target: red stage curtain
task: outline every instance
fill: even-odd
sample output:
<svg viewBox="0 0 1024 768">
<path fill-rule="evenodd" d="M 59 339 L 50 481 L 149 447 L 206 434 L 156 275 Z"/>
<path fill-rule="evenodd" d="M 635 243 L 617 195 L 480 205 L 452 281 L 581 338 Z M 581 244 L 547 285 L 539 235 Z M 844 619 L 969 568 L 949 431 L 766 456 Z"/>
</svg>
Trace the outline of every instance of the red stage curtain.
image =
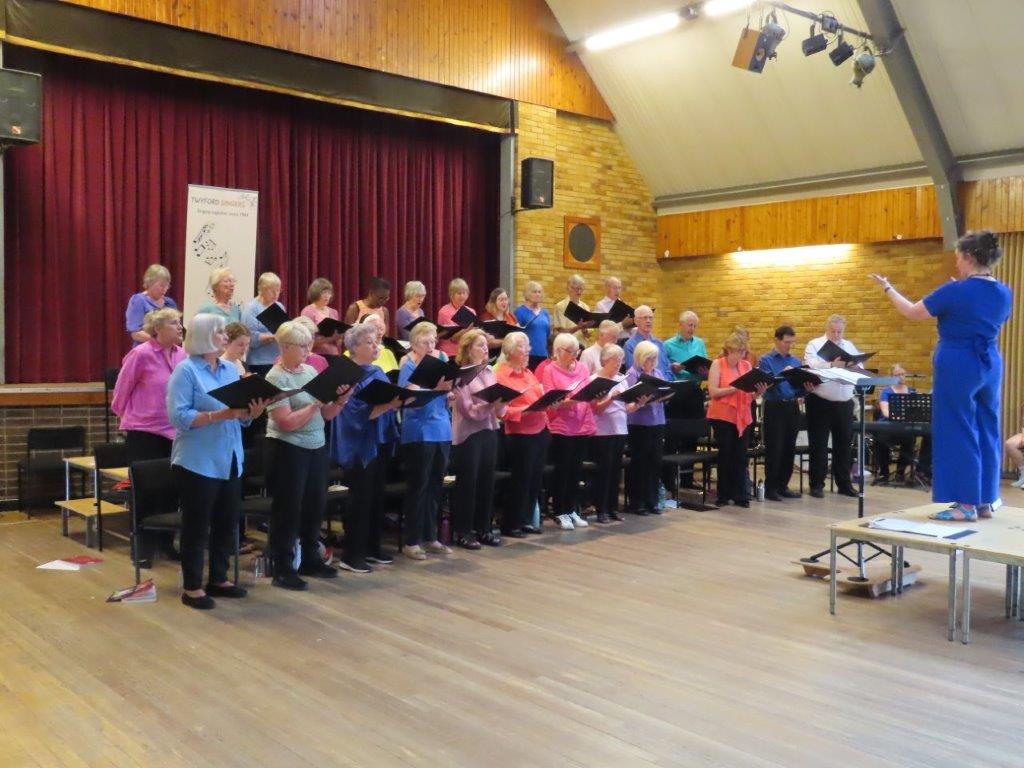
<svg viewBox="0 0 1024 768">
<path fill-rule="evenodd" d="M 403 282 L 416 278 L 428 285 L 428 313 L 447 301 L 447 282 L 459 275 L 471 284 L 471 301 L 480 308 L 497 280 L 499 159 L 497 135 L 464 128 L 389 116 L 18 49 L 5 49 L 5 66 L 44 72 L 43 140 L 38 146 L 12 149 L 6 157 L 6 369 L 9 382 L 52 382 L 98 380 L 104 367 L 118 364 L 130 343 L 124 329 L 124 310 L 129 296 L 141 289 L 141 275 L 149 263 L 164 263 L 176 278 L 170 293 L 180 303 L 187 185 L 191 183 L 259 190 L 259 231 L 257 271 L 274 270 L 283 279 L 285 305 L 296 315 L 303 305 L 310 280 L 321 275 L 334 281 L 339 310 L 362 295 L 367 278 L 378 274 L 392 281 L 392 313 L 401 300 Z"/>
</svg>

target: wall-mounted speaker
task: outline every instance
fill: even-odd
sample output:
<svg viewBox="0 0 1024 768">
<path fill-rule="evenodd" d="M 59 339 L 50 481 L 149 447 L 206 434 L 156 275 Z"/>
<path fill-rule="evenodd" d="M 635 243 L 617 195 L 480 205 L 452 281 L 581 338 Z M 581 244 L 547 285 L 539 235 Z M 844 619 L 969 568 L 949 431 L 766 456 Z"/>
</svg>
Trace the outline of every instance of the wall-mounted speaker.
<svg viewBox="0 0 1024 768">
<path fill-rule="evenodd" d="M 0 144 L 19 143 L 30 144 L 39 142 L 42 89 L 40 74 L 8 69 L 0 69 Z"/>
<path fill-rule="evenodd" d="M 762 73 L 767 62 L 768 40 L 764 33 L 760 30 L 745 27 L 741 33 L 740 40 L 736 50 L 732 64 L 735 67 L 757 73 Z"/>
<path fill-rule="evenodd" d="M 553 204 L 554 164 L 552 160 L 532 157 L 523 159 L 521 165 L 521 206 L 525 209 L 551 208 Z"/>
<path fill-rule="evenodd" d="M 599 270 L 601 257 L 601 223 L 599 218 L 592 218 L 573 216 L 565 216 L 563 228 L 563 265 L 567 268 L 577 270 Z"/>
</svg>

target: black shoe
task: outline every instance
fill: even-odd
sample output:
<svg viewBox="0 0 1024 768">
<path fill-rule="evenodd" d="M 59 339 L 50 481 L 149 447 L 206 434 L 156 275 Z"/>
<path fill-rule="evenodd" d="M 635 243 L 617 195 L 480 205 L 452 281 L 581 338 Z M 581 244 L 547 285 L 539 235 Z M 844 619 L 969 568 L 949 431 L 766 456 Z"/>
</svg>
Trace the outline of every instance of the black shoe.
<svg viewBox="0 0 1024 768">
<path fill-rule="evenodd" d="M 521 531 L 527 534 L 538 535 L 543 533 L 542 527 L 530 525 L 525 525 L 521 527 Z"/>
<path fill-rule="evenodd" d="M 480 542 L 472 535 L 457 536 L 454 542 L 456 546 L 469 550 L 479 550 L 482 546 Z"/>
<path fill-rule="evenodd" d="M 520 529 L 521 530 L 511 529 L 502 529 L 502 535 L 509 538 L 522 539 L 527 537 L 527 531 Z"/>
<path fill-rule="evenodd" d="M 773 492 L 765 492 L 765 500 L 776 502 L 781 502 L 784 498 L 777 493 Z"/>
<path fill-rule="evenodd" d="M 372 568 L 365 562 L 351 563 L 341 558 L 338 563 L 340 569 L 350 572 L 360 574 L 367 574 L 372 572 Z"/>
<path fill-rule="evenodd" d="M 307 582 L 294 573 L 289 573 L 273 577 L 272 582 L 273 586 L 292 591 L 306 591 L 308 587 Z"/>
<path fill-rule="evenodd" d="M 502 542 L 500 536 L 495 536 L 493 532 L 488 532 L 479 537 L 479 542 L 484 545 L 494 547 L 501 546 Z"/>
<path fill-rule="evenodd" d="M 801 498 L 802 496 L 801 492 L 792 491 L 788 489 L 784 489 L 778 494 L 782 497 L 786 499 L 792 499 Z"/>
<path fill-rule="evenodd" d="M 207 584 L 203 589 L 210 597 L 230 598 L 232 599 L 243 598 L 247 596 L 247 590 L 234 584 L 222 585 Z"/>
<path fill-rule="evenodd" d="M 735 505 L 742 508 L 750 508 L 750 501 L 747 499 L 735 500 Z"/>
<path fill-rule="evenodd" d="M 643 509 L 633 509 L 631 510 L 627 510 L 628 513 L 638 516 L 647 516 L 647 511 Z"/>
<path fill-rule="evenodd" d="M 308 565 L 302 565 L 298 570 L 299 575 L 315 578 L 332 579 L 338 577 L 338 570 L 323 562 L 315 562 Z"/>
<path fill-rule="evenodd" d="M 369 555 L 365 558 L 367 563 L 382 565 L 388 565 L 393 564 L 393 558 L 390 557 L 382 553 L 378 553 L 373 555 Z"/>
<path fill-rule="evenodd" d="M 617 511 L 612 511 L 608 513 L 608 518 L 612 521 L 616 521 L 620 522 L 626 519 Z"/>
<path fill-rule="evenodd" d="M 149 558 L 139 558 L 135 564 L 141 569 L 152 569 L 152 560 Z"/>
<path fill-rule="evenodd" d="M 186 606 L 200 610 L 209 610 L 215 607 L 215 601 L 208 595 L 204 595 L 200 597 L 193 597 L 183 592 L 181 597 L 181 601 Z"/>
<path fill-rule="evenodd" d="M 840 489 L 836 492 L 840 495 L 856 498 L 859 496 L 858 492 L 851 488 L 845 489 Z"/>
<path fill-rule="evenodd" d="M 810 495 L 815 498 L 821 499 L 824 498 L 824 492 L 823 488 L 812 488 L 810 491 Z"/>
<path fill-rule="evenodd" d="M 606 524 L 610 522 L 610 518 L 607 514 L 602 512 L 597 514 L 595 521 L 598 524 Z"/>
</svg>

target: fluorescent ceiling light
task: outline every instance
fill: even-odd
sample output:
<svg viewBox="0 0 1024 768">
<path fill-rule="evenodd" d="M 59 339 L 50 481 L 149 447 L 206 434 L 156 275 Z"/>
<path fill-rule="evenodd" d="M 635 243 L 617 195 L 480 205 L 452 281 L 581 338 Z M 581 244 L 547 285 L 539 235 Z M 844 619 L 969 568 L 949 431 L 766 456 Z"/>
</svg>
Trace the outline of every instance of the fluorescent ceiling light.
<svg viewBox="0 0 1024 768">
<path fill-rule="evenodd" d="M 634 22 L 593 35 L 585 39 L 584 44 L 585 48 L 590 51 L 598 51 L 607 49 L 661 33 L 672 29 L 679 25 L 681 18 L 679 12 L 672 12 Z"/>
<path fill-rule="evenodd" d="M 735 252 L 731 255 L 740 267 L 752 267 L 789 268 L 820 264 L 834 264 L 846 260 L 855 247 L 851 244 L 829 244 L 823 245 Z"/>
<path fill-rule="evenodd" d="M 704 15 L 711 17 L 723 16 L 749 7 L 753 4 L 753 0 L 707 0 L 702 7 L 702 11 Z"/>
</svg>

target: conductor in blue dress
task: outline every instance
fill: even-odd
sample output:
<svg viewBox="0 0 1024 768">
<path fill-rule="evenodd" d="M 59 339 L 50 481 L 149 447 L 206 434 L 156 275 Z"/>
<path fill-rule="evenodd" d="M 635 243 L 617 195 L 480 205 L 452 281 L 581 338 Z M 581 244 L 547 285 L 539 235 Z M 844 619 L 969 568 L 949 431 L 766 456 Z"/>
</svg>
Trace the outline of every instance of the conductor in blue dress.
<svg viewBox="0 0 1024 768">
<path fill-rule="evenodd" d="M 1012 294 L 1008 287 L 994 278 L 991 271 L 1002 255 L 996 234 L 986 230 L 969 232 L 958 240 L 956 248 L 956 268 L 960 279 L 950 281 L 915 303 L 901 295 L 884 275 L 872 274 L 901 315 L 913 320 L 937 318 L 939 341 L 933 357 L 933 502 L 951 502 L 951 506 L 930 516 L 938 520 L 972 521 L 991 516 L 998 506 L 1001 458 L 1000 393 L 1003 365 L 997 344 L 998 333 L 1011 312 Z"/>
</svg>

